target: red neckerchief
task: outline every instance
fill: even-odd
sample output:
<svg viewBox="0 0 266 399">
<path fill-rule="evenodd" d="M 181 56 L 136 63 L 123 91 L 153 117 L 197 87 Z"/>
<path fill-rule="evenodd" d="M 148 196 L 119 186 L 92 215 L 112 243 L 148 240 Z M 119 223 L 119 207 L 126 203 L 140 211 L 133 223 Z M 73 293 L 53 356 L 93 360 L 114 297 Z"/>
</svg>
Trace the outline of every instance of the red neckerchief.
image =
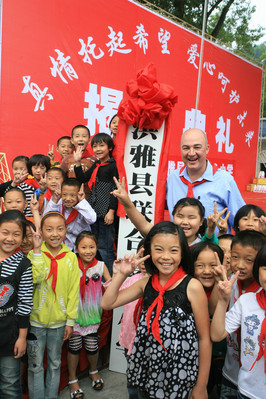
<svg viewBox="0 0 266 399">
<path fill-rule="evenodd" d="M 251 292 L 255 293 L 260 287 L 260 285 L 254 280 L 247 288 L 245 291 L 245 293 Z M 239 297 L 243 294 L 242 283 L 243 282 L 238 279 L 237 282 L 239 295 L 237 296 Z"/>
<path fill-rule="evenodd" d="M 161 341 L 159 329 L 159 319 L 160 313 L 163 307 L 163 296 L 166 290 L 168 290 L 170 287 L 184 276 L 186 275 L 181 265 L 177 271 L 171 276 L 164 286 L 161 286 L 159 279 L 159 275 L 155 273 L 152 277 L 152 285 L 155 290 L 159 292 L 157 297 L 147 310 L 146 320 L 147 322 L 148 332 L 149 334 L 151 314 L 153 310 L 157 305 L 156 314 L 153 321 L 151 325 L 152 334 L 156 341 L 158 341 L 161 346 L 166 350 L 162 344 Z"/>
<path fill-rule="evenodd" d="M 30 186 L 35 187 L 33 188 L 37 189 L 39 188 L 39 184 L 37 182 L 34 177 L 28 177 L 28 179 L 24 180 L 23 183 L 28 184 Z"/>
<path fill-rule="evenodd" d="M 45 197 L 49 202 L 53 194 L 52 193 L 50 189 L 48 187 L 45 194 Z"/>
<path fill-rule="evenodd" d="M 263 355 L 264 357 L 264 372 L 266 375 L 266 301 L 265 292 L 263 289 L 256 294 L 256 299 L 259 305 L 265 312 L 265 316 L 263 321 L 261 325 L 260 339 L 259 350 L 257 357 L 254 362 L 250 369 L 251 371 L 255 364 Z"/>
<path fill-rule="evenodd" d="M 52 284 L 51 286 L 56 296 L 56 292 L 57 276 L 57 271 L 58 267 L 57 260 L 63 258 L 66 254 L 68 252 L 63 252 L 60 254 L 54 257 L 48 252 L 44 252 L 51 261 L 50 272 L 46 280 L 47 281 L 53 275 Z"/>
<path fill-rule="evenodd" d="M 188 188 L 188 189 L 186 197 L 189 197 L 194 198 L 193 189 L 196 186 L 208 181 L 209 180 L 204 179 L 200 181 L 197 181 L 192 183 L 183 176 L 180 176 L 181 172 L 182 173 L 186 166 L 184 165 L 181 169 L 179 173 L 180 180 L 189 187 Z M 213 166 L 213 175 L 215 174 L 218 169 L 218 167 L 217 166 Z"/>
<path fill-rule="evenodd" d="M 205 291 L 207 298 L 208 302 L 209 301 L 213 288 L 213 286 L 211 290 L 207 292 Z"/>
<path fill-rule="evenodd" d="M 91 263 L 90 263 L 86 266 L 83 265 L 82 261 L 79 256 L 78 259 L 78 261 L 79 267 L 82 272 L 82 276 L 80 279 L 80 292 L 82 300 L 84 299 L 85 291 L 86 273 L 87 270 L 92 267 L 96 265 L 98 261 L 96 258 L 93 259 Z"/>
<path fill-rule="evenodd" d="M 73 208 L 70 213 L 67 219 L 66 218 L 66 223 L 67 225 L 73 221 L 74 221 L 78 214 L 78 211 L 77 210 Z M 65 209 L 63 205 L 62 206 L 62 215 L 65 216 Z"/>
<path fill-rule="evenodd" d="M 96 178 L 98 171 L 98 170 L 100 167 L 108 165 L 111 162 L 107 162 L 103 163 L 96 163 L 96 166 L 92 173 L 91 177 L 88 183 L 88 185 L 90 189 L 91 190 L 92 190 L 92 186 L 95 185 Z"/>
<path fill-rule="evenodd" d="M 87 147 L 86 149 L 82 154 L 82 158 L 88 158 L 92 156 L 92 153 L 88 151 Z"/>
</svg>

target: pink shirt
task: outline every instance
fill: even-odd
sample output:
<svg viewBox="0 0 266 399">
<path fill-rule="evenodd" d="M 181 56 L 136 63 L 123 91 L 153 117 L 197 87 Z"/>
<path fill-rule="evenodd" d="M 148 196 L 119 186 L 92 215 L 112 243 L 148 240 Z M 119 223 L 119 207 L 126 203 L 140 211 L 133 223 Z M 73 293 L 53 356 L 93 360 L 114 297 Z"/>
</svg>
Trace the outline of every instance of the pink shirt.
<svg viewBox="0 0 266 399">
<path fill-rule="evenodd" d="M 120 331 L 119 336 L 119 341 L 120 345 L 128 350 L 128 355 L 130 355 L 132 350 L 136 333 L 136 329 L 133 318 L 135 309 L 138 299 L 125 305 L 124 308 Z M 145 276 L 141 273 L 137 273 L 124 282 L 120 289 L 125 289 L 132 285 L 137 281 L 143 278 Z"/>
</svg>

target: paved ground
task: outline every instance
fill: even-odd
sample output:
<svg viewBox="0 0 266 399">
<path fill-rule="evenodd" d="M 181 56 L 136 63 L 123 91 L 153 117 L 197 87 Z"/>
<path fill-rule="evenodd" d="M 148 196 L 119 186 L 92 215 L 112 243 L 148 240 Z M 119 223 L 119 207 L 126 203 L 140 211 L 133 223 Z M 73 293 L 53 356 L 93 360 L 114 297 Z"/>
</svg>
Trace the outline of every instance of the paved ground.
<svg viewBox="0 0 266 399">
<path fill-rule="evenodd" d="M 126 378 L 125 374 L 113 372 L 108 369 L 104 369 L 99 372 L 104 381 L 104 386 L 102 391 L 96 391 L 92 389 L 91 385 L 91 381 L 88 376 L 82 377 L 80 380 L 80 386 L 84 392 L 84 399 L 127 399 L 128 395 L 126 385 Z M 59 395 L 59 399 L 70 399 L 70 392 L 67 386 Z"/>
</svg>

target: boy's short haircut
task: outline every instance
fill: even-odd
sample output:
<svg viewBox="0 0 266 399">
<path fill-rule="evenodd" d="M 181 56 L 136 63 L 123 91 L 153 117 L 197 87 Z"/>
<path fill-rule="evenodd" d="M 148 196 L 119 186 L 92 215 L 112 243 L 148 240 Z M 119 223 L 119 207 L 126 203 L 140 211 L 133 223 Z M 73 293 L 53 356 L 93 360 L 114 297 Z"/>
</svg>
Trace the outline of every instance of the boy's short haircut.
<svg viewBox="0 0 266 399">
<path fill-rule="evenodd" d="M 223 234 L 219 236 L 218 235 L 218 240 L 223 239 L 232 240 L 234 236 L 234 235 L 227 233 L 228 234 Z"/>
<path fill-rule="evenodd" d="M 94 135 L 91 141 L 91 146 L 92 148 L 94 144 L 103 142 L 106 143 L 109 149 L 109 154 L 111 155 L 114 148 L 114 144 L 113 140 L 111 136 L 105 133 L 99 133 L 95 135 Z"/>
<path fill-rule="evenodd" d="M 71 132 L 71 136 L 73 139 L 74 130 L 78 128 L 83 128 L 87 130 L 89 138 L 90 138 L 90 131 L 88 127 L 84 125 L 80 124 L 78 125 L 77 125 L 74 127 L 73 128 Z"/>
<path fill-rule="evenodd" d="M 10 192 L 16 192 L 20 193 L 25 201 L 26 201 L 26 196 L 24 192 L 25 191 L 23 191 L 18 187 L 12 187 L 7 191 L 6 191 L 3 197 L 5 201 L 5 199 L 6 195 Z"/>
<path fill-rule="evenodd" d="M 79 191 L 80 190 L 81 184 L 77 179 L 73 178 L 68 178 L 64 180 L 61 186 L 61 190 L 64 186 L 68 186 L 77 187 Z"/>
<path fill-rule="evenodd" d="M 256 282 L 260 285 L 259 278 L 259 268 L 266 265 L 266 242 L 259 251 L 255 259 L 253 267 L 253 275 Z"/>
<path fill-rule="evenodd" d="M 12 166 L 13 168 L 13 164 L 16 162 L 22 161 L 25 162 L 27 168 L 28 170 L 29 158 L 27 156 L 22 155 L 15 157 L 12 161 Z"/>
<path fill-rule="evenodd" d="M 71 137 L 69 136 L 64 136 L 60 137 L 57 141 L 57 147 L 58 147 L 61 141 L 65 139 L 71 140 Z"/>
<path fill-rule="evenodd" d="M 259 251 L 261 248 L 266 242 L 266 237 L 261 233 L 254 230 L 244 230 L 239 232 L 233 237 L 231 245 L 231 250 L 233 250 L 233 246 L 237 244 L 239 244 L 244 247 L 249 246 L 253 248 L 254 250 Z"/>
<path fill-rule="evenodd" d="M 49 157 L 42 154 L 35 154 L 31 156 L 29 160 L 29 167 L 28 165 L 29 172 L 32 176 L 32 166 L 35 166 L 42 165 L 46 167 L 46 173 L 50 168 L 50 159 Z"/>
<path fill-rule="evenodd" d="M 51 167 L 48 171 L 47 173 L 51 171 L 57 171 L 61 173 L 63 180 L 65 180 L 66 176 L 65 172 L 63 171 L 64 170 L 58 167 Z"/>
</svg>

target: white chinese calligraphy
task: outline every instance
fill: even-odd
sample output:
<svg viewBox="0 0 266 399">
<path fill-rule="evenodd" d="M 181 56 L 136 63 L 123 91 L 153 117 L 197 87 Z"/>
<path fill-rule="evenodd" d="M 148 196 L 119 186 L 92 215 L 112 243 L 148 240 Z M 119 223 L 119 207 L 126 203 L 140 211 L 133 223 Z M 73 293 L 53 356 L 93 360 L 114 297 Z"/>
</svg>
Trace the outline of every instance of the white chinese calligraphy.
<svg viewBox="0 0 266 399">
<path fill-rule="evenodd" d="M 253 137 L 254 133 L 254 131 L 250 131 L 246 133 L 245 137 L 246 137 L 245 141 L 248 145 L 250 148 L 251 141 Z"/>
<path fill-rule="evenodd" d="M 230 99 L 229 103 L 233 103 L 234 102 L 239 103 L 240 97 L 240 96 L 241 95 L 237 94 L 237 90 L 233 91 L 235 90 L 231 90 L 231 94 L 229 95 Z"/>
<path fill-rule="evenodd" d="M 195 62 L 197 57 L 199 57 L 199 53 L 197 51 L 197 44 L 192 44 L 190 48 L 187 52 L 188 55 L 189 53 L 189 57 L 187 61 L 188 62 L 194 65 L 195 68 L 198 69 L 198 67 Z"/>
<path fill-rule="evenodd" d="M 23 81 L 25 85 L 21 93 L 26 93 L 30 92 L 36 101 L 36 106 L 35 104 L 34 112 L 36 112 L 40 109 L 42 112 L 44 109 L 44 103 L 45 95 L 49 101 L 53 99 L 53 97 L 51 94 L 47 93 L 49 87 L 45 87 L 42 91 L 36 83 L 30 82 L 31 76 L 23 76 Z"/>
<path fill-rule="evenodd" d="M 107 122 L 108 118 L 114 114 L 115 114 L 122 99 L 123 95 L 122 91 L 102 86 L 100 89 L 100 94 L 97 93 L 97 84 L 89 83 L 89 91 L 85 93 L 85 101 L 88 102 L 88 107 L 84 109 L 84 118 L 88 120 L 88 125 L 90 129 L 92 135 L 99 131 L 106 131 L 108 127 Z M 98 131 L 97 126 L 100 126 Z"/>
<path fill-rule="evenodd" d="M 230 142 L 230 119 L 226 119 L 226 124 L 224 121 L 223 117 L 221 116 L 217 122 L 217 127 L 220 131 L 215 135 L 216 143 L 218 143 L 218 152 L 222 152 L 223 145 L 225 145 L 225 152 L 228 153 L 232 153 L 234 149 L 234 145 L 233 143 L 229 144 Z"/>
<path fill-rule="evenodd" d="M 203 67 L 204 68 L 205 68 L 210 75 L 214 75 L 214 71 L 216 68 L 215 64 L 211 64 L 210 62 L 204 62 Z"/>
<path fill-rule="evenodd" d="M 146 50 L 148 49 L 148 43 L 147 36 L 149 36 L 148 33 L 145 32 L 145 29 L 142 23 L 138 26 L 137 27 L 136 35 L 132 37 L 135 41 L 136 39 L 135 44 L 139 45 L 139 47 L 143 49 L 144 54 L 146 54 Z"/>
<path fill-rule="evenodd" d="M 242 116 L 241 114 L 237 116 L 238 121 L 239 119 L 239 123 L 243 128 L 244 124 L 244 121 L 247 115 L 247 111 L 244 111 Z"/>
<path fill-rule="evenodd" d="M 90 57 L 91 55 L 94 59 L 98 59 L 104 56 L 104 52 L 99 47 L 99 51 L 98 55 L 95 54 L 95 50 L 96 44 L 92 44 L 93 38 L 88 36 L 87 45 L 85 43 L 83 40 L 84 39 L 79 39 L 79 41 L 81 44 L 81 49 L 78 53 L 79 55 L 84 56 L 83 58 L 83 62 L 86 63 L 88 63 L 92 65 L 92 62 Z"/>
<path fill-rule="evenodd" d="M 190 111 L 186 110 L 185 113 L 185 126 L 183 130 L 183 132 L 184 132 L 189 129 L 193 128 L 197 128 L 203 131 L 205 131 L 206 117 L 206 115 L 202 114 L 200 110 L 196 110 L 192 108 Z"/>
<path fill-rule="evenodd" d="M 108 50 L 110 56 L 113 56 L 113 52 L 117 52 L 125 54 L 129 53 L 133 50 L 129 49 L 127 49 L 123 48 L 127 45 L 124 43 L 123 42 L 123 33 L 120 31 L 116 34 L 114 30 L 109 26 L 110 33 L 108 36 L 111 40 L 107 43 L 106 44 L 107 47 L 111 47 Z"/>
<path fill-rule="evenodd" d="M 53 77 L 57 77 L 57 73 L 61 79 L 64 83 L 68 84 L 68 82 L 63 75 L 63 71 L 64 69 L 65 73 L 70 80 L 73 80 L 73 78 L 78 79 L 78 76 L 76 72 L 71 64 L 67 62 L 71 57 L 70 56 L 66 57 L 64 57 L 64 53 L 57 49 L 55 49 L 55 51 L 58 55 L 56 61 L 53 57 L 49 56 L 50 60 L 52 61 L 53 67 L 49 68 L 51 69 L 51 73 Z"/>
<path fill-rule="evenodd" d="M 171 36 L 170 31 L 169 33 L 166 29 L 160 28 L 160 32 L 158 32 L 158 39 L 161 44 L 161 49 L 162 47 L 161 53 L 164 54 L 170 54 L 170 52 L 168 48 L 168 42 Z"/>
<path fill-rule="evenodd" d="M 222 86 L 221 89 L 224 94 L 226 87 L 229 82 L 230 84 L 230 80 L 226 77 L 224 76 L 222 72 L 219 72 L 218 77 L 219 80 L 220 78 Z"/>
</svg>

